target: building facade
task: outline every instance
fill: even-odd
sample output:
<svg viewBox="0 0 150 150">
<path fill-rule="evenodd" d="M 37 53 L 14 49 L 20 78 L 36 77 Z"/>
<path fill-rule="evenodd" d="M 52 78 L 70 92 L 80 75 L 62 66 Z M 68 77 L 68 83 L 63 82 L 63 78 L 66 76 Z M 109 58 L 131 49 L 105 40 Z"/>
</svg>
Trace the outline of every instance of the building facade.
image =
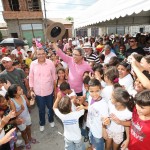
<svg viewBox="0 0 150 150">
<path fill-rule="evenodd" d="M 40 0 L 2 0 L 3 8 L 4 9 L 3 13 L 3 17 L 7 24 L 8 28 L 9 37 L 20 38 L 26 38 L 29 42 L 29 43 L 31 42 L 33 38 L 37 38 L 38 37 L 44 40 L 44 36 L 43 27 L 44 29 L 43 22 L 43 15 L 41 7 L 41 3 Z"/>
<path fill-rule="evenodd" d="M 24 37 L 29 43 L 30 46 L 33 38 L 37 38 L 42 40 L 40 41 L 44 41 L 47 39 L 46 36 L 46 27 L 52 24 L 50 22 L 51 19 L 48 21 L 45 20 L 48 20 L 44 18 L 41 6 L 41 1 L 39 0 L 2 0 L 3 8 L 4 9 L 3 13 L 3 17 L 7 24 L 8 30 L 8 37 L 21 38 L 23 39 Z M 65 38 L 72 37 L 72 23 L 68 21 L 65 21 L 65 19 L 56 19 L 57 22 L 59 22 L 63 23 L 66 29 L 66 32 L 64 36 Z M 51 20 L 54 21 L 56 20 Z"/>
</svg>

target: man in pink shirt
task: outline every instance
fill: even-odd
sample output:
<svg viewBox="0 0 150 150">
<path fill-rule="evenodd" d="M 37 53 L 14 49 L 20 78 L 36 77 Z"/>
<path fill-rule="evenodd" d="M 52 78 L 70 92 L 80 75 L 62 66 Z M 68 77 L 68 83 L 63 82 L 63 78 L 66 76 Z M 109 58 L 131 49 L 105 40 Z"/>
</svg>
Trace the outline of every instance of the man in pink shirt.
<svg viewBox="0 0 150 150">
<path fill-rule="evenodd" d="M 52 106 L 53 108 L 53 96 L 54 82 L 56 78 L 56 74 L 55 67 L 52 61 L 48 59 L 46 59 L 46 54 L 44 50 L 45 49 L 39 48 L 41 49 L 37 50 L 37 59 L 31 63 L 30 67 L 29 78 L 29 84 L 31 92 L 31 95 L 35 95 L 37 97 L 35 97 L 39 111 L 40 127 L 40 131 L 44 131 L 45 119 L 45 107 L 46 105 L 49 110 L 48 113 L 48 120 L 50 123 L 51 127 L 54 127 L 53 111 Z"/>
<path fill-rule="evenodd" d="M 84 54 L 83 49 L 79 48 L 75 48 L 72 53 L 73 57 L 69 56 L 64 53 L 57 47 L 56 43 L 53 43 L 54 49 L 55 49 L 58 56 L 61 57 L 62 60 L 68 64 L 69 70 L 69 72 L 68 81 L 72 90 L 73 88 L 78 96 L 82 96 L 83 77 L 83 75 L 85 71 L 89 71 L 92 72 L 92 70 L 89 64 L 85 61 L 84 60 Z"/>
</svg>

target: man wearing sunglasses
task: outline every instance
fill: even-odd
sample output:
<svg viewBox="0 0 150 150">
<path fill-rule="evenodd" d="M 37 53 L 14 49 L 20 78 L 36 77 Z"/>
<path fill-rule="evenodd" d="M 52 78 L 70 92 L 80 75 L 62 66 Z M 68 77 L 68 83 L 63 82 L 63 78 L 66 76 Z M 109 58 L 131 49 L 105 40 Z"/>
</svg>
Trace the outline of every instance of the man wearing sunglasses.
<svg viewBox="0 0 150 150">
<path fill-rule="evenodd" d="M 136 37 L 131 37 L 129 41 L 130 48 L 126 50 L 128 51 L 125 52 L 125 56 L 127 57 L 133 53 L 137 53 L 143 55 L 145 55 L 145 53 L 143 49 L 144 48 L 138 47 L 138 42 Z"/>
</svg>

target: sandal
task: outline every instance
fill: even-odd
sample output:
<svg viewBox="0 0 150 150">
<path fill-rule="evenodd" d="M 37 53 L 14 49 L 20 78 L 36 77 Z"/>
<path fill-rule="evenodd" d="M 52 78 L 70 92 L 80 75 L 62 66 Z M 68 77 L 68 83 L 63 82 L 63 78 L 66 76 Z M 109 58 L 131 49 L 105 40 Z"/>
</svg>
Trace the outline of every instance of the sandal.
<svg viewBox="0 0 150 150">
<path fill-rule="evenodd" d="M 30 143 L 34 144 L 39 143 L 36 139 L 32 138 L 31 137 Z"/>
<path fill-rule="evenodd" d="M 25 147 L 27 150 L 31 149 L 31 147 L 30 143 L 29 143 L 25 145 Z"/>
</svg>

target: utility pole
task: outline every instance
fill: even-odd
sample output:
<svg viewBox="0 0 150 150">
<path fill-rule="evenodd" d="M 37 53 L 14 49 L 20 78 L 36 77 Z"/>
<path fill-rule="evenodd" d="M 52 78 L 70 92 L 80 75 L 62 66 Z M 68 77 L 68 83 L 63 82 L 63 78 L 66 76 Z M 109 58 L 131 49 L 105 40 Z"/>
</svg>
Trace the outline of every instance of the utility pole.
<svg viewBox="0 0 150 150">
<path fill-rule="evenodd" d="M 45 42 L 47 42 L 46 30 L 47 28 L 47 22 L 46 9 L 45 0 L 43 0 L 44 4 L 44 30 Z"/>
</svg>

